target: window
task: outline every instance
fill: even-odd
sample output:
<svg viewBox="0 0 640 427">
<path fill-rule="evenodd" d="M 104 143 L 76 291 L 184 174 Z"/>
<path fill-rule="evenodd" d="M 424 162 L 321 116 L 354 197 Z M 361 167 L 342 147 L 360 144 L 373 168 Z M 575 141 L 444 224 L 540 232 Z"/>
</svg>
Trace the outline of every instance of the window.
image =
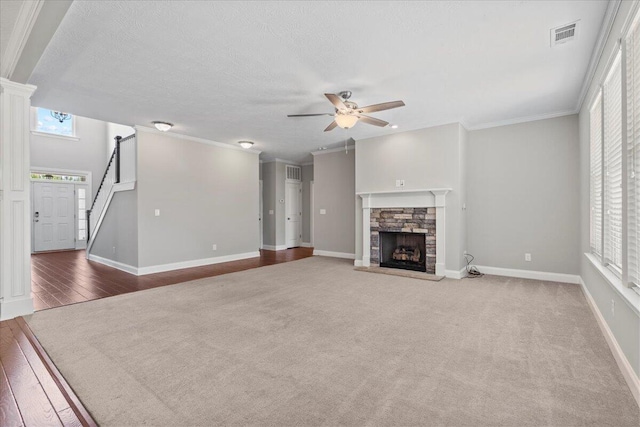
<svg viewBox="0 0 640 427">
<path fill-rule="evenodd" d="M 63 136 L 73 137 L 75 134 L 74 123 L 75 119 L 73 115 L 62 113 L 47 109 L 41 108 L 37 108 L 36 125 L 34 130 L 38 132 L 48 133 Z M 57 113 L 59 118 L 53 116 Z M 60 116 L 60 114 L 67 114 L 64 116 Z M 64 119 L 61 122 L 60 119 Z"/>
<path fill-rule="evenodd" d="M 640 286 L 640 22 L 640 13 L 625 41 L 626 68 L 627 130 L 627 185 L 628 209 L 627 228 L 628 242 L 627 247 L 628 283 Z"/>
<path fill-rule="evenodd" d="M 609 67 L 605 80 L 590 110 L 590 251 L 607 267 L 619 277 L 625 286 L 640 286 L 640 34 L 640 12 L 625 37 L 621 41 L 620 50 Z"/>
</svg>

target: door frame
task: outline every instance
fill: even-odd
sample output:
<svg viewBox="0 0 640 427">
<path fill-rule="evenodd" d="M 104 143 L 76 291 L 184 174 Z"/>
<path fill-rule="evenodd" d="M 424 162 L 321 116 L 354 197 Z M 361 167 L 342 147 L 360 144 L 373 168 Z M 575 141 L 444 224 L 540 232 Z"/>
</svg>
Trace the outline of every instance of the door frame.
<svg viewBox="0 0 640 427">
<path fill-rule="evenodd" d="M 66 169 L 30 166 L 29 174 L 36 172 L 42 172 L 56 174 L 63 174 L 85 176 L 85 182 L 63 181 L 58 182 L 50 180 L 38 179 L 30 178 L 30 183 L 29 216 L 31 220 L 30 233 L 31 233 L 30 242 L 30 253 L 34 255 L 35 242 L 35 238 L 33 216 L 33 208 L 35 204 L 33 186 L 34 183 L 39 182 L 44 182 L 56 184 L 74 184 L 74 189 L 75 191 L 75 185 L 87 185 L 88 196 L 87 200 L 88 208 L 93 201 L 92 186 L 92 172 Z M 77 198 L 74 191 L 74 228 L 75 249 L 79 250 L 84 248 L 79 248 L 77 239 L 78 231 L 78 223 L 75 215 L 77 212 Z"/>
<path fill-rule="evenodd" d="M 263 180 L 259 180 L 259 249 L 263 249 L 263 206 L 264 202 L 263 195 Z"/>
<path fill-rule="evenodd" d="M 314 181 L 310 181 L 310 243 L 311 247 L 314 247 L 314 217 L 315 213 L 314 202 Z"/>
</svg>

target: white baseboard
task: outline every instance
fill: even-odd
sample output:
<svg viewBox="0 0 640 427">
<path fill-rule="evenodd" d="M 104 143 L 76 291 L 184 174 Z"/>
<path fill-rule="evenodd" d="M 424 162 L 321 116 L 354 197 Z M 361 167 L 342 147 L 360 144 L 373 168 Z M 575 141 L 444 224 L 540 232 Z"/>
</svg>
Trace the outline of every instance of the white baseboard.
<svg viewBox="0 0 640 427">
<path fill-rule="evenodd" d="M 579 284 L 580 276 L 575 275 L 560 273 L 545 272 L 525 270 L 511 269 L 476 265 L 475 267 L 482 273 L 492 275 L 504 276 L 539 280 L 559 282 L 575 284 Z"/>
<path fill-rule="evenodd" d="M 243 253 L 210 258 L 185 261 L 160 265 L 142 267 L 138 268 L 138 275 L 144 275 L 175 270 L 195 267 L 239 260 L 250 258 L 259 257 L 261 253 L 257 252 L 250 252 L 246 253 Z"/>
<path fill-rule="evenodd" d="M 445 277 L 453 279 L 461 279 L 467 276 L 467 275 L 466 267 L 458 271 L 454 270 L 445 270 Z"/>
<path fill-rule="evenodd" d="M 582 290 L 602 332 L 617 363 L 619 368 L 629 387 L 639 407 L 640 405 L 640 380 L 623 352 L 594 300 L 581 277 L 579 283 Z"/>
<path fill-rule="evenodd" d="M 274 251 L 284 250 L 288 249 L 286 245 L 279 245 L 273 246 L 275 245 L 269 245 L 263 244 L 262 249 Z"/>
<path fill-rule="evenodd" d="M 139 275 L 138 268 L 133 266 L 99 256 L 93 254 L 89 254 L 88 259 L 91 261 L 97 262 L 117 269 L 135 275 Z"/>
<path fill-rule="evenodd" d="M 330 257 L 339 258 L 350 259 L 355 260 L 355 254 L 351 253 L 345 253 L 329 251 L 320 250 L 314 249 L 313 255 Z"/>
<path fill-rule="evenodd" d="M 361 260 L 356 260 L 358 259 L 354 260 L 354 266 L 357 267 L 362 267 L 363 265 L 363 261 Z"/>
<path fill-rule="evenodd" d="M 309 248 L 312 247 L 311 243 L 307 242 L 302 242 L 301 245 L 301 247 L 305 247 Z"/>
<path fill-rule="evenodd" d="M 34 310 L 33 300 L 30 296 L 19 299 L 15 299 L 8 301 L 4 301 L 0 302 L 0 321 L 9 320 L 17 317 L 22 316 L 33 314 Z"/>
</svg>

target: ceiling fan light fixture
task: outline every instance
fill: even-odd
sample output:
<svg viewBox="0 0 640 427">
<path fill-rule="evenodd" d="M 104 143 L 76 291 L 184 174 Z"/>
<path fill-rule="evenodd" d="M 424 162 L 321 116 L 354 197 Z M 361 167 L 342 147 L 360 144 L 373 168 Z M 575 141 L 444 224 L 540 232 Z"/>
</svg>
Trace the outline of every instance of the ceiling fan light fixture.
<svg viewBox="0 0 640 427">
<path fill-rule="evenodd" d="M 335 117 L 335 121 L 340 128 L 347 129 L 351 128 L 357 123 L 358 119 L 358 117 L 353 115 L 341 114 L 337 114 Z"/>
<path fill-rule="evenodd" d="M 167 122 L 157 121 L 153 121 L 152 123 L 159 131 L 166 132 L 172 128 L 173 126 L 173 124 Z"/>
<path fill-rule="evenodd" d="M 239 141 L 238 143 L 242 148 L 247 149 L 251 148 L 254 144 L 253 142 L 249 141 Z"/>
</svg>

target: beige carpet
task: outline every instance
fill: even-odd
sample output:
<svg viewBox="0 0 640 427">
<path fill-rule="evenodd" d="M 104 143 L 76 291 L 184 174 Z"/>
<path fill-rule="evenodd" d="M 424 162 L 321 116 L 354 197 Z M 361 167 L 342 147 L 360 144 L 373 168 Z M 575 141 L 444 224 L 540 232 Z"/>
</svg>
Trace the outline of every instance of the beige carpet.
<svg viewBox="0 0 640 427">
<path fill-rule="evenodd" d="M 27 321 L 75 392 L 101 425 L 123 426 L 130 425 L 262 425 L 285 426 L 327 425 L 574 426 L 639 426 L 638 410 L 578 285 L 493 277 L 433 282 L 354 271 L 350 261 L 316 257 L 308 259 L 38 312 Z"/>
<path fill-rule="evenodd" d="M 442 280 L 445 276 L 439 276 L 423 272 L 414 271 L 395 268 L 390 268 L 375 266 L 369 267 L 354 267 L 354 270 L 379 274 L 384 274 L 396 276 L 405 277 L 424 280 L 434 281 L 438 281 Z"/>
</svg>

